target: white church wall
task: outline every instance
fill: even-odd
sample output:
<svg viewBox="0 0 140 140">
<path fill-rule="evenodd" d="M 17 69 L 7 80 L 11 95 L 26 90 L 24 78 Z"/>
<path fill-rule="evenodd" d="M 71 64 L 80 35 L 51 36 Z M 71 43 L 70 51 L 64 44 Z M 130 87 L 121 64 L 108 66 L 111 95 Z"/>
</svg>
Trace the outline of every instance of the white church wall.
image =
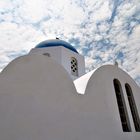
<svg viewBox="0 0 140 140">
<path fill-rule="evenodd" d="M 95 69 L 91 71 L 78 78 L 75 80 L 74 79 L 74 84 L 76 89 L 79 94 L 85 94 L 85 92 L 88 82 L 90 78 L 94 73 L 96 70 L 97 69 Z"/>
<path fill-rule="evenodd" d="M 114 91 L 113 83 L 113 79 L 116 78 L 121 81 L 122 87 L 126 81 L 129 83 L 133 91 L 135 100 L 139 114 L 140 112 L 140 89 L 130 77 L 124 72 L 118 68 L 114 66 L 104 66 L 96 70 L 88 81 L 85 93 L 86 94 L 82 95 L 78 94 L 71 78 L 67 71 L 60 65 L 50 57 L 45 56 L 37 53 L 38 54 L 31 54 L 18 58 L 10 63 L 3 71 L 0 75 L 0 138 L 6 140 L 45 140 L 43 139 L 52 140 L 121 140 L 140 140 L 140 132 L 136 132 L 132 127 L 132 132 L 123 132 L 122 129 L 118 111 L 116 99 Z M 132 116 L 130 117 L 131 125 L 133 126 Z M 129 110 L 129 116 L 131 116 L 130 108 Z M 129 104 L 126 102 L 127 108 Z M 126 100 L 126 94 L 125 97 Z"/>
<path fill-rule="evenodd" d="M 30 51 L 30 54 L 34 53 L 37 54 L 44 54 L 49 53 L 51 58 L 58 62 L 59 64 L 63 65 L 63 67 L 67 70 L 70 75 L 71 75 L 72 79 L 75 79 L 83 75 L 84 73 L 85 75 L 85 63 L 84 58 L 83 56 L 68 49 L 62 46 L 57 46 L 55 47 L 38 48 L 35 48 Z M 71 73 L 71 57 L 72 57 L 76 58 L 78 65 L 78 76 L 73 76 Z"/>
<path fill-rule="evenodd" d="M 32 53 L 35 54 L 43 54 L 50 57 L 56 61 L 60 64 L 61 64 L 61 47 L 55 46 L 57 47 L 51 47 L 37 48 L 33 48 L 30 52 L 31 55 Z"/>
<path fill-rule="evenodd" d="M 0 139 L 11 140 L 42 140 L 46 139 L 51 140 L 57 139 L 58 140 L 63 140 L 66 138 L 70 140 L 71 138 L 74 139 L 75 135 L 68 138 L 73 131 L 70 123 L 73 121 L 75 115 L 74 112 L 74 106 L 76 106 L 77 101 L 78 97 L 75 93 L 75 89 L 73 83 L 71 79 L 63 67 L 51 59 L 39 54 L 30 54 L 30 55 L 18 58 L 9 64 L 0 75 L 0 135 Z"/>
<path fill-rule="evenodd" d="M 110 136 L 111 135 L 115 137 L 111 139 L 115 139 L 116 134 L 116 138 L 125 140 L 133 139 L 138 140 L 140 137 L 140 132 L 136 132 L 134 128 L 134 125 L 130 109 L 126 95 L 125 91 L 124 86 L 126 82 L 129 83 L 132 89 L 136 104 L 139 114 L 140 116 L 140 105 L 139 107 L 140 99 L 140 90 L 139 88 L 129 75 L 128 75 L 123 71 L 117 67 L 115 66 L 107 65 L 109 66 L 103 66 L 96 70 L 89 80 L 89 81 L 86 88 L 85 95 L 86 95 L 84 99 L 86 108 L 89 108 L 92 104 L 92 110 L 94 113 L 93 115 L 94 121 L 97 117 L 99 120 L 94 122 L 96 127 L 96 132 L 100 131 L 100 139 L 110 139 L 108 135 L 108 137 L 104 137 L 104 133 L 106 133 L 110 132 Z M 121 83 L 123 90 L 124 96 L 129 118 L 132 131 L 133 132 L 123 132 L 120 119 L 118 107 L 115 94 L 113 82 L 114 78 L 118 79 Z M 93 102 L 93 104 L 89 103 Z"/>
</svg>

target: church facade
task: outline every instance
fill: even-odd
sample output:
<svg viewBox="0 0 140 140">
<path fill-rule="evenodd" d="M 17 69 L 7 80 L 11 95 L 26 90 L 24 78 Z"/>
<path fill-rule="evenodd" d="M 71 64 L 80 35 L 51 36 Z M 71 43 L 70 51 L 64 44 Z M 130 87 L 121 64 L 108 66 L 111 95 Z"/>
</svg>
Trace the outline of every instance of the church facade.
<svg viewBox="0 0 140 140">
<path fill-rule="evenodd" d="M 140 88 L 130 76 L 116 65 L 106 65 L 99 67 L 99 68 L 88 73 L 85 73 L 85 66 L 84 57 L 77 52 L 77 51 L 73 46 L 66 42 L 58 39 L 48 40 L 40 43 L 26 55 L 15 59 L 0 73 L 0 139 L 3 140 L 140 140 Z"/>
</svg>

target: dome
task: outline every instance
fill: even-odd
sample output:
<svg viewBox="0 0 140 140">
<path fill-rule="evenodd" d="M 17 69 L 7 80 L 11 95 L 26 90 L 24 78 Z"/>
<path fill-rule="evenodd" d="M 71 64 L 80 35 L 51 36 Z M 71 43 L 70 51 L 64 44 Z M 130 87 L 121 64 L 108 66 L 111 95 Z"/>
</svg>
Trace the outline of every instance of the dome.
<svg viewBox="0 0 140 140">
<path fill-rule="evenodd" d="M 43 48 L 50 47 L 54 47 L 59 46 L 57 47 L 62 46 L 76 53 L 78 53 L 76 49 L 70 44 L 62 40 L 57 39 L 53 39 L 51 40 L 47 40 L 42 42 L 38 44 L 35 48 Z"/>
</svg>

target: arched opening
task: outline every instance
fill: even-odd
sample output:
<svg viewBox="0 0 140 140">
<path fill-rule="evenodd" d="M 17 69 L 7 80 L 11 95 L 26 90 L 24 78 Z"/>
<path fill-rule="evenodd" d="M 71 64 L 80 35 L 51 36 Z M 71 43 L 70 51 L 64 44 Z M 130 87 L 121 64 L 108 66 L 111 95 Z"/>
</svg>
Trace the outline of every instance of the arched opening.
<svg viewBox="0 0 140 140">
<path fill-rule="evenodd" d="M 75 76 L 78 76 L 78 64 L 76 58 L 72 57 L 71 58 L 71 74 Z"/>
<path fill-rule="evenodd" d="M 136 131 L 139 132 L 140 132 L 140 121 L 139 116 L 136 105 L 133 94 L 132 90 L 129 84 L 127 83 L 126 82 L 125 87 L 128 99 L 131 112 L 134 124 L 135 128 Z"/>
<path fill-rule="evenodd" d="M 121 84 L 119 81 L 120 80 L 114 79 L 113 84 L 114 82 L 114 87 L 117 101 L 119 113 L 122 126 L 123 131 L 126 132 L 131 132 L 131 129 L 129 120 L 127 111 L 125 102 L 122 89 Z"/>
</svg>

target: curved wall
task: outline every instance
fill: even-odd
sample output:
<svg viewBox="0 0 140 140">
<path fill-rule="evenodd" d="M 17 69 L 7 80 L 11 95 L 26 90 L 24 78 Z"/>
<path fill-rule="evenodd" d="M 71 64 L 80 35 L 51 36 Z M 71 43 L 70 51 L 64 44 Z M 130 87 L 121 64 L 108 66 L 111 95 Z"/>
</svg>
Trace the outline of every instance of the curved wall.
<svg viewBox="0 0 140 140">
<path fill-rule="evenodd" d="M 40 54 L 31 54 L 26 56 L 21 57 L 15 60 L 8 65 L 0 75 L 0 138 L 3 140 L 45 140 L 43 139 L 52 140 L 121 140 L 139 140 L 140 136 L 140 133 L 134 131 L 133 121 L 131 116 L 130 109 L 128 109 L 128 114 L 130 115 L 130 122 L 132 126 L 132 132 L 127 133 L 122 131 L 117 105 L 113 84 L 113 79 L 116 78 L 121 82 L 124 92 L 125 90 L 123 85 L 127 82 L 129 83 L 133 91 L 136 104 L 138 108 L 138 112 L 140 113 L 140 90 L 132 79 L 124 72 L 115 66 L 103 66 L 96 70 L 88 81 L 86 90 L 84 95 L 77 94 L 77 92 L 71 79 L 65 69 L 60 65 L 56 62 L 50 58 Z M 127 108 L 128 108 L 128 102 L 126 102 Z M 126 100 L 126 94 L 125 97 Z"/>
</svg>

